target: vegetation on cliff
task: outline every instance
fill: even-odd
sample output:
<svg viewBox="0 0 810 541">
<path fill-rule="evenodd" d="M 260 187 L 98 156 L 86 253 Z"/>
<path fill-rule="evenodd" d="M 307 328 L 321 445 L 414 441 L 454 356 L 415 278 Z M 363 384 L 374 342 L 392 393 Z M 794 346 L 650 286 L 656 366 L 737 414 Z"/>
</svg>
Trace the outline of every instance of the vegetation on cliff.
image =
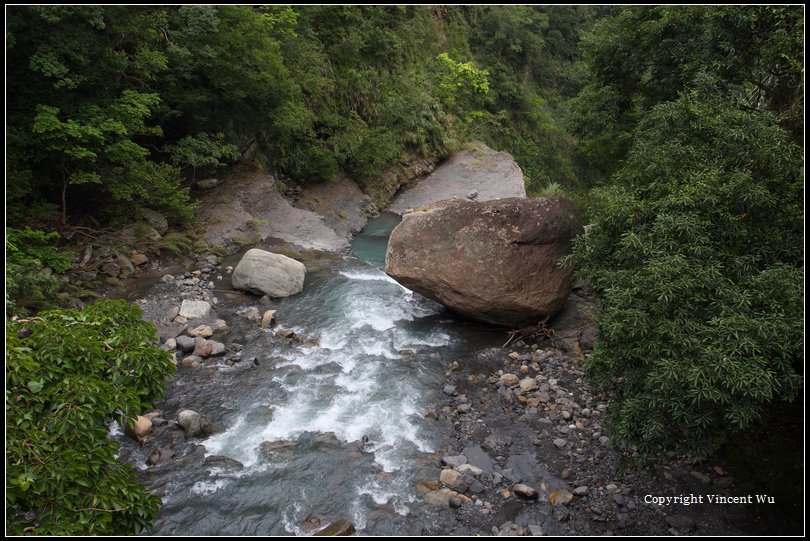
<svg viewBox="0 0 810 541">
<path fill-rule="evenodd" d="M 480 137 L 516 155 L 532 188 L 549 179 L 573 181 L 572 141 L 557 124 L 561 100 L 575 93 L 580 83 L 576 47 L 580 26 L 594 17 L 592 8 L 476 7 L 447 8 L 343 6 L 13 6 L 8 9 L 7 52 L 8 199 L 14 223 L 35 220 L 53 225 L 92 219 L 103 222 L 126 215 L 137 204 L 162 211 L 177 221 L 191 217 L 188 187 L 242 156 L 254 156 L 269 170 L 293 182 L 323 181 L 343 170 L 364 187 L 386 168 L 409 154 L 440 158 L 470 137 Z"/>
<path fill-rule="evenodd" d="M 603 21 L 585 41 L 591 82 L 574 101 L 573 113 L 584 150 L 596 166 L 612 174 L 604 187 L 593 190 L 586 201 L 593 226 L 579 239 L 573 261 L 587 278 L 601 303 L 598 317 L 599 341 L 586 366 L 591 376 L 612 399 L 611 416 L 613 432 L 630 454 L 645 457 L 673 450 L 701 458 L 760 417 L 773 400 L 794 400 L 802 386 L 803 330 L 803 150 L 801 146 L 803 17 L 800 7 L 628 8 Z"/>
</svg>

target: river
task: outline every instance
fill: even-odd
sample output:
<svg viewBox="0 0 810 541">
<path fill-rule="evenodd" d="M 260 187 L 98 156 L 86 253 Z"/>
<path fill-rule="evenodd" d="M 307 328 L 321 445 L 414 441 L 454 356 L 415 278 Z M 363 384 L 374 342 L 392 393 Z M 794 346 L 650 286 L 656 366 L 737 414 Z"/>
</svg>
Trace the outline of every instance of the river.
<svg viewBox="0 0 810 541">
<path fill-rule="evenodd" d="M 224 295 L 216 310 L 232 326 L 224 340 L 243 343 L 242 359 L 257 358 L 258 366 L 246 361 L 233 366 L 221 362 L 204 372 L 181 368 L 167 387 L 167 399 L 156 406 L 165 410 L 197 409 L 226 427 L 225 431 L 200 441 L 180 442 L 186 458 L 158 467 L 146 467 L 147 450 L 131 449 L 127 459 L 141 469 L 141 478 L 165 501 L 154 525 L 155 535 L 273 535 L 307 533 L 306 524 L 320 519 L 323 526 L 338 518 L 350 519 L 363 534 L 388 534 L 404 531 L 420 532 L 427 515 L 414 509 L 423 505 L 415 487 L 418 481 L 436 476 L 437 452 L 445 446 L 445 431 L 424 416 L 441 398 L 444 366 L 478 348 L 494 344 L 503 335 L 484 331 L 478 326 L 457 320 L 439 305 L 400 286 L 382 271 L 388 236 L 399 218 L 387 213 L 373 220 L 353 241 L 354 254 L 310 260 L 303 293 L 273 302 L 269 307 L 278 310 L 278 329 L 292 329 L 304 342 L 292 344 L 239 315 L 248 299 L 240 294 Z M 226 467 L 209 457 L 227 457 L 243 463 L 243 468 Z M 275 441 L 274 451 L 262 456 L 261 443 Z"/>
</svg>

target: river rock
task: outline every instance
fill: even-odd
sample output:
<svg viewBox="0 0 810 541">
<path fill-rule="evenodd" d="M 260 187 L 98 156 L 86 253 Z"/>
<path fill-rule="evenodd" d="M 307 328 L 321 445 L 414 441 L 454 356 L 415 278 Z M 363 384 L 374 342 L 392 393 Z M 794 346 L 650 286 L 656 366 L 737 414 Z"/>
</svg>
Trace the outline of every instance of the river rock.
<svg viewBox="0 0 810 541">
<path fill-rule="evenodd" d="M 242 463 L 229 457 L 218 455 L 213 455 L 205 458 L 203 463 L 207 466 L 214 468 L 218 468 L 231 471 L 240 470 L 245 466 Z"/>
<path fill-rule="evenodd" d="M 194 349 L 195 345 L 195 339 L 189 336 L 178 336 L 175 340 L 179 348 L 184 352 L 190 352 Z"/>
<path fill-rule="evenodd" d="M 464 448 L 462 453 L 467 459 L 467 463 L 468 463 L 480 469 L 484 474 L 492 474 L 494 470 L 494 463 L 487 453 L 482 449 L 480 445 L 471 445 Z"/>
<path fill-rule="evenodd" d="M 355 526 L 349 521 L 345 519 L 340 519 L 312 535 L 319 536 L 348 536 L 353 535 L 356 531 Z"/>
<path fill-rule="evenodd" d="M 266 310 L 262 316 L 260 323 L 260 328 L 264 328 L 271 325 L 275 322 L 275 318 L 276 310 Z"/>
<path fill-rule="evenodd" d="M 190 337 L 194 337 L 194 338 L 198 337 L 207 338 L 212 336 L 213 332 L 210 326 L 205 325 L 201 325 L 187 332 Z"/>
<path fill-rule="evenodd" d="M 192 410 L 181 410 L 177 416 L 177 422 L 183 429 L 187 438 L 198 437 L 205 437 L 218 432 L 222 431 L 222 428 L 197 412 Z"/>
<path fill-rule="evenodd" d="M 229 328 L 226 322 L 227 321 L 225 321 L 221 319 L 217 319 L 214 324 L 214 329 L 215 331 L 220 332 L 228 330 Z"/>
<path fill-rule="evenodd" d="M 203 361 L 201 357 L 194 355 L 189 355 L 181 360 L 181 366 L 185 368 L 195 368 L 195 369 L 200 367 Z"/>
<path fill-rule="evenodd" d="M 303 264 L 286 256 L 258 249 L 251 249 L 246 252 L 234 270 L 232 277 L 233 288 L 260 294 L 265 294 L 274 298 L 286 297 L 302 292 L 306 269 Z"/>
<path fill-rule="evenodd" d="M 146 417 L 138 415 L 132 424 L 127 424 L 124 429 L 125 434 L 138 441 L 141 446 L 144 444 L 146 437 L 152 430 L 152 421 Z"/>
<path fill-rule="evenodd" d="M 570 291 L 573 268 L 557 266 L 560 258 L 570 253 L 571 241 L 582 230 L 575 206 L 563 196 L 531 199 L 514 198 L 481 202 L 455 199 L 437 202 L 419 211 L 406 215 L 391 235 L 386 256 L 385 272 L 407 288 L 434 299 L 456 312 L 467 317 L 509 327 L 520 327 L 535 324 L 557 312 L 564 304 Z"/>
<path fill-rule="evenodd" d="M 149 455 L 147 460 L 147 464 L 152 465 L 158 465 L 167 462 L 173 458 L 176 454 L 174 450 L 163 448 L 155 448 Z"/>
<path fill-rule="evenodd" d="M 279 440 L 277 441 L 264 441 L 259 446 L 259 455 L 262 460 L 269 461 L 280 459 L 285 460 L 291 458 L 293 454 L 297 444 L 295 441 L 287 440 Z"/>
<path fill-rule="evenodd" d="M 535 378 L 525 378 L 522 380 L 520 380 L 519 385 L 522 392 L 529 392 L 537 389 L 537 384 Z"/>
<path fill-rule="evenodd" d="M 461 475 L 460 473 L 451 469 L 444 469 L 440 474 L 440 481 L 445 484 L 449 486 L 453 486 Z"/>
<path fill-rule="evenodd" d="M 531 499 L 535 500 L 539 498 L 539 494 L 537 490 L 524 484 L 514 484 L 513 489 L 514 493 L 518 496 L 525 499 Z"/>
<path fill-rule="evenodd" d="M 482 475 L 482 470 L 472 465 L 468 464 L 461 464 L 455 469 L 460 473 L 465 474 L 469 474 L 475 477 Z"/>
<path fill-rule="evenodd" d="M 210 356 L 212 352 L 213 347 L 212 343 L 204 338 L 198 336 L 195 339 L 195 345 L 193 354 L 200 357 L 204 358 Z"/>
<path fill-rule="evenodd" d="M 202 318 L 210 314 L 211 306 L 207 301 L 203 301 L 186 299 L 182 301 L 179 313 L 179 316 L 188 319 L 195 319 Z"/>
<path fill-rule="evenodd" d="M 148 262 L 149 258 L 145 254 L 135 251 L 130 254 L 129 258 L 133 265 L 140 266 Z"/>
<path fill-rule="evenodd" d="M 135 271 L 134 267 L 130 260 L 126 256 L 120 255 L 115 258 L 115 263 L 120 267 L 119 276 L 126 277 L 132 275 Z"/>
<path fill-rule="evenodd" d="M 209 344 L 211 344 L 212 348 L 209 356 L 215 356 L 222 355 L 226 350 L 225 345 L 220 342 L 209 340 Z"/>
<path fill-rule="evenodd" d="M 442 488 L 438 490 L 427 492 L 424 496 L 424 501 L 433 505 L 440 507 L 448 507 L 451 498 L 454 498 L 458 496 L 456 492 L 447 488 Z"/>
<path fill-rule="evenodd" d="M 573 498 L 573 494 L 567 490 L 562 489 L 551 492 L 548 496 L 548 500 L 553 506 L 562 505 L 566 505 L 571 502 Z"/>
<path fill-rule="evenodd" d="M 174 320 L 179 314 L 180 310 L 180 306 L 172 306 L 166 313 L 164 317 L 164 321 L 170 322 Z"/>
</svg>

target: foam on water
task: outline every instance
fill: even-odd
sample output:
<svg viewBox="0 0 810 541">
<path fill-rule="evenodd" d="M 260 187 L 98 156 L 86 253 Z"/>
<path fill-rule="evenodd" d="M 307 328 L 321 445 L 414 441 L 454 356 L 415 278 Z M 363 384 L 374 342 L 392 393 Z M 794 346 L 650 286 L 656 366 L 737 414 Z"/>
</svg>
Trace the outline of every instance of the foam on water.
<svg viewBox="0 0 810 541">
<path fill-rule="evenodd" d="M 415 501 L 412 463 L 435 448 L 436 436 L 422 417 L 443 377 L 436 357 L 462 343 L 454 322 L 442 317 L 441 306 L 406 289 L 375 267 L 347 257 L 334 271 L 326 268 L 308 274 L 303 294 L 273 302 L 281 325 L 245 345 L 244 358 L 262 358 L 260 372 L 231 372 L 227 376 L 236 378 L 261 373 L 261 382 L 250 381 L 250 400 L 233 400 L 234 416 L 224 422 L 229 429 L 204 440 L 207 455 L 223 455 L 240 461 L 245 467 L 233 473 L 213 468 L 209 479 L 194 478 L 185 484 L 181 494 L 210 497 L 212 502 L 247 506 L 239 521 L 245 520 L 257 489 L 278 505 L 273 526 L 298 535 L 310 533 L 302 530 L 301 521 L 311 512 L 326 517 L 329 511 L 352 520 L 359 531 L 365 527 L 367 514 L 374 505 L 390 505 L 401 515 L 409 514 L 409 504 Z M 361 455 L 339 445 L 314 443 L 314 434 L 334 433 L 339 442 L 352 442 L 369 437 Z M 315 338 L 318 345 L 292 343 L 273 337 L 273 330 L 292 329 L 299 335 Z M 294 441 L 287 451 L 260 460 L 260 446 L 263 442 Z M 388 473 L 385 481 L 376 480 L 380 470 Z M 234 368 L 218 365 L 223 372 Z"/>
<path fill-rule="evenodd" d="M 213 494 L 230 483 L 228 479 L 215 479 L 217 480 L 205 481 L 200 481 L 194 484 L 191 489 L 191 493 L 200 496 L 207 496 Z"/>
</svg>

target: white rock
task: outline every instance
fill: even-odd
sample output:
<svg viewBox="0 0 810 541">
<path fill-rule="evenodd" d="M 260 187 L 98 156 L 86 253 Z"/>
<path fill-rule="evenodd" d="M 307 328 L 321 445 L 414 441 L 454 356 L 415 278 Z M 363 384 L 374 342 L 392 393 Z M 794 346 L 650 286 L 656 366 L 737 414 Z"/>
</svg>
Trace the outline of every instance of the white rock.
<svg viewBox="0 0 810 541">
<path fill-rule="evenodd" d="M 180 309 L 179 316 L 184 318 L 191 319 L 201 318 L 210 314 L 211 306 L 207 301 L 200 301 L 185 299 L 182 303 Z"/>
<path fill-rule="evenodd" d="M 303 264 L 286 256 L 258 249 L 251 249 L 246 252 L 234 270 L 232 277 L 232 282 L 235 289 L 253 292 L 259 294 L 265 294 L 274 298 L 286 297 L 302 292 L 306 269 Z"/>
</svg>

